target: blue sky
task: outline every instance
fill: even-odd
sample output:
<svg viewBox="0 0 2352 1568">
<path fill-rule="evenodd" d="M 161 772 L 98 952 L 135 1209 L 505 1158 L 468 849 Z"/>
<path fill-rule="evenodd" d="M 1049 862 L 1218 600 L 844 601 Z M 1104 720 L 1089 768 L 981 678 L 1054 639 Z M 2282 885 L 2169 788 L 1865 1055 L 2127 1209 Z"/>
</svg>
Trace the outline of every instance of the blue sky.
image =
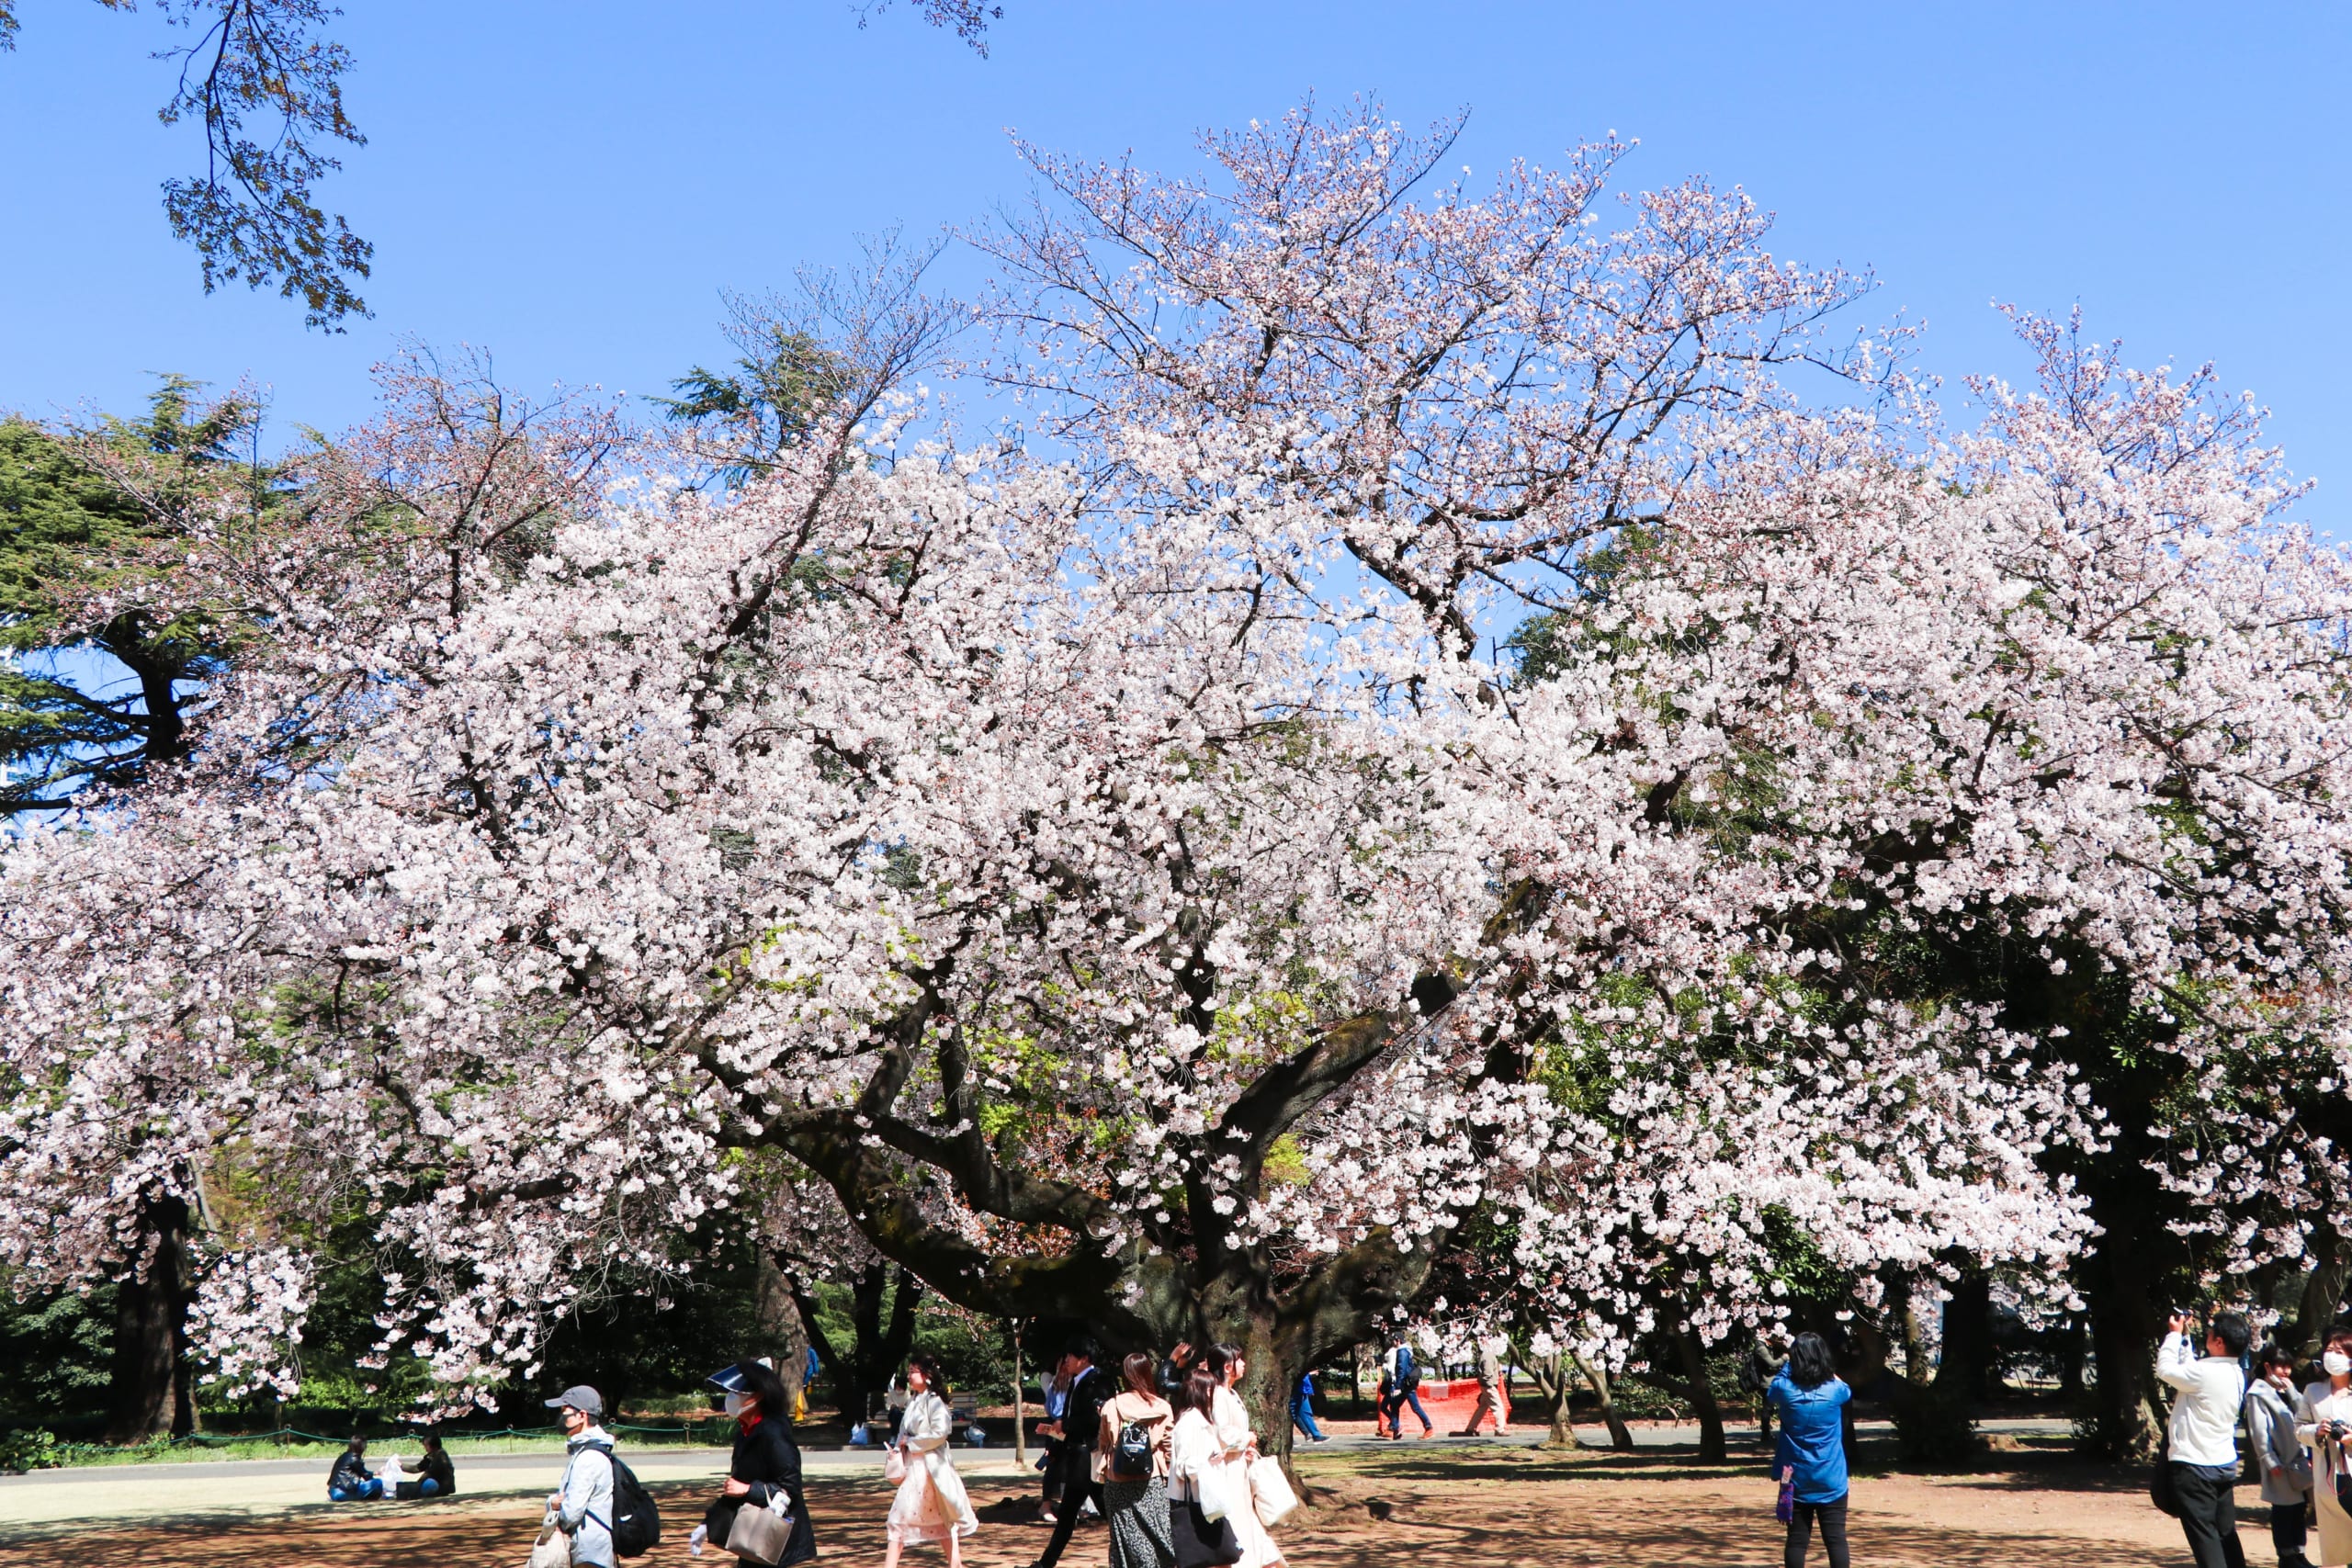
<svg viewBox="0 0 2352 1568">
<path fill-rule="evenodd" d="M 401 336 L 489 346 L 505 379 L 654 391 L 690 362 L 719 358 L 719 290 L 784 285 L 798 262 L 844 260 L 858 231 L 975 222 L 1028 188 L 1005 130 L 1064 150 L 1193 167 L 1194 130 L 1279 113 L 1304 95 L 1378 94 L 1408 124 L 1471 109 L 1459 159 L 1484 174 L 1515 154 L 1540 162 L 1612 129 L 1642 139 L 1628 181 L 1659 185 L 1696 172 L 1746 188 L 1780 216 L 1777 247 L 1796 258 L 1873 267 L 1883 284 L 1871 310 L 1927 320 L 1926 366 L 1949 377 L 2021 366 L 1990 300 L 2058 312 L 2079 302 L 2098 336 L 2121 336 L 2137 362 L 2215 360 L 2227 385 L 2258 392 L 2296 468 L 2323 481 L 2308 514 L 2333 533 L 2352 458 L 2352 292 L 2342 285 L 2352 227 L 2352 6 L 1940 5 L 1227 4 L 1209 0 L 1007 0 L 987 60 L 922 23 L 908 0 L 859 26 L 848 0 L 351 0 L 337 30 L 356 56 L 348 105 L 368 139 L 323 193 L 378 247 L 369 320 L 339 338 L 304 331 L 299 309 L 268 295 L 200 294 L 194 260 L 164 230 L 156 186 L 198 153 L 188 133 L 155 123 L 169 72 L 146 53 L 168 39 L 153 9 L 125 17 L 82 0 L 22 0 L 19 48 L 0 71 L 0 406 L 51 414 L 84 401 L 130 407 L 158 369 L 269 384 L 279 420 L 334 427 L 366 414 L 366 367 Z"/>
</svg>

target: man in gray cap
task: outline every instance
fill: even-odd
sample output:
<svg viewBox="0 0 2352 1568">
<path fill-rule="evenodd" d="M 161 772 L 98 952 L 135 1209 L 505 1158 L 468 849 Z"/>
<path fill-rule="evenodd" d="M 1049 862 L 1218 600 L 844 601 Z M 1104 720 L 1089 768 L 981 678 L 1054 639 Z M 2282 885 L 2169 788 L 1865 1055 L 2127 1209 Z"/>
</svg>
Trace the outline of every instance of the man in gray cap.
<svg viewBox="0 0 2352 1568">
<path fill-rule="evenodd" d="M 568 1461 L 561 1488 L 549 1496 L 548 1506 L 553 1521 L 567 1536 L 571 1564 L 617 1568 L 611 1531 L 615 1493 L 611 1452 L 614 1438 L 599 1425 L 603 1404 L 596 1389 L 579 1384 L 543 1403 L 557 1411 L 567 1438 Z"/>
</svg>

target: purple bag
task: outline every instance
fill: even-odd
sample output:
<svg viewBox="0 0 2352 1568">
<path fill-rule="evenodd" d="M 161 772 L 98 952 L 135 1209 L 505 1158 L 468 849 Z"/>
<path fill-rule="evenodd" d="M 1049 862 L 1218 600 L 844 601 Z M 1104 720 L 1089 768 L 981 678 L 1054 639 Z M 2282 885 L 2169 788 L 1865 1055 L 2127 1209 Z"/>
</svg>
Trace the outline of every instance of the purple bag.
<svg viewBox="0 0 2352 1568">
<path fill-rule="evenodd" d="M 1776 1519 L 1784 1525 L 1792 1522 L 1793 1515 L 1793 1479 L 1792 1472 L 1781 1480 L 1774 1510 Z"/>
</svg>

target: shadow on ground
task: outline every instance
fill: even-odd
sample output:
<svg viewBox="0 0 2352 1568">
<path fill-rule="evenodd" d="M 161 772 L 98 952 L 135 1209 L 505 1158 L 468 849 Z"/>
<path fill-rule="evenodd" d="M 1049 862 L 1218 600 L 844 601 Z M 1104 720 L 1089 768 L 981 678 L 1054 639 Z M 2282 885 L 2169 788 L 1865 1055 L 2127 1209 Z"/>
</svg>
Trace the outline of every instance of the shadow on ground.
<svg viewBox="0 0 2352 1568">
<path fill-rule="evenodd" d="M 1667 1568 L 1699 1562 L 1726 1568 L 1768 1568 L 1781 1559 L 1769 1488 L 1738 1466 L 1698 1467 L 1674 1456 L 1464 1456 L 1452 1462 L 1435 1457 L 1308 1467 L 1316 1502 L 1278 1532 L 1294 1568 L 1392 1568 L 1400 1562 L 1444 1562 L 1447 1568 Z M 520 1568 L 537 1529 L 537 1512 L 515 1499 L 462 1499 L 442 1506 L 373 1505 L 279 1517 L 70 1531 L 0 1541 L 0 1563 L 90 1568 Z M 2132 1497 L 2086 1497 L 2060 1473 L 1901 1478 L 1859 1492 L 1852 1530 L 1856 1560 L 1879 1568 L 2015 1568 L 2025 1563 L 2063 1561 L 2071 1568 L 2143 1568 L 2188 1561 L 2161 1518 Z M 876 1480 L 820 1480 L 808 1499 L 826 1563 L 878 1563 L 890 1489 Z M 1047 1539 L 1045 1526 L 1016 1521 L 1031 1493 L 985 1479 L 972 1488 L 985 1523 L 964 1554 L 971 1568 L 1025 1568 Z M 707 1487 L 656 1486 L 665 1522 L 664 1541 L 639 1563 L 736 1568 L 731 1555 L 687 1556 L 683 1542 L 711 1494 Z M 1074 1568 L 1094 1568 L 1105 1560 L 1105 1534 L 1098 1525 L 1080 1532 L 1067 1561 Z M 934 1551 L 910 1554 L 910 1566 L 940 1561 Z"/>
</svg>

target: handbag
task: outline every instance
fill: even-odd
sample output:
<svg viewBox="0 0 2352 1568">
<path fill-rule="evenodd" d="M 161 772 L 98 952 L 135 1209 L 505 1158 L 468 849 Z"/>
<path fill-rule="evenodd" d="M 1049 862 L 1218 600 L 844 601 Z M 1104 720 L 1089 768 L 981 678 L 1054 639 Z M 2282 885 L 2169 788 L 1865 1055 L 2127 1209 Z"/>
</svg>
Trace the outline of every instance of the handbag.
<svg viewBox="0 0 2352 1568">
<path fill-rule="evenodd" d="M 1261 1523 L 1269 1529 L 1278 1525 L 1299 1506 L 1299 1500 L 1283 1473 L 1279 1461 L 1269 1455 L 1261 1455 L 1249 1464 L 1247 1473 L 1254 1511 Z"/>
<path fill-rule="evenodd" d="M 1792 1475 L 1781 1480 L 1774 1512 L 1775 1519 L 1784 1525 L 1792 1522 L 1794 1506 Z"/>
<path fill-rule="evenodd" d="M 1239 1561 L 1244 1550 L 1228 1519 L 1206 1517 L 1197 1497 L 1170 1501 L 1170 1535 L 1177 1568 L 1224 1568 Z"/>
<path fill-rule="evenodd" d="M 909 1468 L 904 1450 L 895 1445 L 888 1451 L 883 1467 L 883 1477 L 888 1483 L 900 1483 L 907 1477 Z"/>
<path fill-rule="evenodd" d="M 570 1568 L 571 1561 L 570 1542 L 564 1533 L 550 1522 L 539 1533 L 526 1563 L 526 1568 Z"/>
<path fill-rule="evenodd" d="M 788 1516 L 777 1513 L 772 1506 L 745 1507 L 739 1510 L 728 1531 L 725 1548 L 743 1561 L 771 1568 L 779 1562 L 789 1543 L 793 1527 Z"/>
</svg>

